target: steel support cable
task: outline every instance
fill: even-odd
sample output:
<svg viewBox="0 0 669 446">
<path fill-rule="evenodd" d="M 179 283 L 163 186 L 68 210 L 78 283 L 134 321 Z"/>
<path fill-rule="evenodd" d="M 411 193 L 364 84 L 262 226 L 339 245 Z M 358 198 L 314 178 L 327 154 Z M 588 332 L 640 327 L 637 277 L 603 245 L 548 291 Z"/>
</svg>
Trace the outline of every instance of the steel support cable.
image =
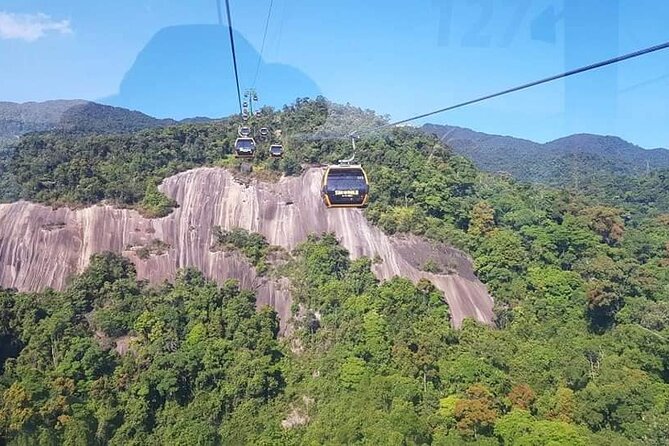
<svg viewBox="0 0 669 446">
<path fill-rule="evenodd" d="M 259 74 L 262 61 L 262 56 L 263 56 L 266 39 L 273 5 L 273 0 L 270 0 L 270 3 L 265 23 L 262 42 L 255 73 L 254 78 L 252 85 L 252 88 L 255 88 L 256 84 Z"/>
<path fill-rule="evenodd" d="M 447 107 L 378 126 L 353 132 L 340 138 L 362 135 L 369 133 L 417 120 L 423 118 L 453 110 L 526 89 L 543 84 L 607 66 L 669 48 L 669 42 L 660 44 L 623 55 L 603 61 L 595 63 L 546 78 L 501 91 L 496 93 L 490 94 Z"/>
<path fill-rule="evenodd" d="M 231 48 L 235 79 L 238 99 L 240 114 L 240 116 L 243 112 L 241 93 L 236 55 L 235 45 L 234 41 L 233 30 L 231 15 L 230 9 L 229 0 L 225 0 L 226 8 L 227 18 L 229 30 L 229 36 Z"/>
</svg>

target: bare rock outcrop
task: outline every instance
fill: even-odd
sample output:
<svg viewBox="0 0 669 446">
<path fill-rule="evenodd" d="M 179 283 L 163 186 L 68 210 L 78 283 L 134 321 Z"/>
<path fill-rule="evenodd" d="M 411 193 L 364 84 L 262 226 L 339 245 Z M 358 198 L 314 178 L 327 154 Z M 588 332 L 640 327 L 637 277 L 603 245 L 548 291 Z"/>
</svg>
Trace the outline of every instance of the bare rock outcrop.
<svg viewBox="0 0 669 446">
<path fill-rule="evenodd" d="M 449 305 L 454 325 L 458 327 L 465 317 L 472 317 L 482 322 L 492 322 L 492 300 L 485 287 L 473 274 L 471 260 L 459 250 L 438 246 L 414 236 L 390 237 L 368 223 L 359 209 L 327 209 L 320 203 L 319 188 L 322 170 L 313 168 L 298 177 L 283 178 L 277 183 L 252 182 L 248 185 L 238 181 L 227 170 L 215 168 L 198 168 L 167 178 L 159 188 L 180 204 L 167 218 L 145 219 L 135 211 L 100 205 L 79 210 L 57 209 L 26 202 L 0 204 L 0 286 L 32 291 L 49 287 L 63 289 L 71 277 L 83 269 L 93 253 L 108 250 L 123 253 L 135 263 L 139 277 L 155 282 L 172 279 L 179 268 L 193 265 L 215 280 L 238 278 L 242 287 L 256 289 L 259 303 L 273 305 L 284 323 L 289 318 L 291 302 L 288 284 L 257 276 L 254 269 L 239 254 L 210 251 L 213 227 L 219 225 L 225 229 L 240 227 L 263 234 L 271 244 L 292 249 L 311 233 L 334 232 L 353 257 L 378 255 L 383 261 L 374 265 L 374 273 L 382 280 L 398 275 L 416 281 L 424 277 L 430 280 L 442 291 Z M 420 266 L 428 256 L 450 264 L 450 274 L 438 274 L 421 271 Z M 158 239 L 166 247 L 163 253 L 139 257 L 134 247 L 145 246 Z"/>
</svg>

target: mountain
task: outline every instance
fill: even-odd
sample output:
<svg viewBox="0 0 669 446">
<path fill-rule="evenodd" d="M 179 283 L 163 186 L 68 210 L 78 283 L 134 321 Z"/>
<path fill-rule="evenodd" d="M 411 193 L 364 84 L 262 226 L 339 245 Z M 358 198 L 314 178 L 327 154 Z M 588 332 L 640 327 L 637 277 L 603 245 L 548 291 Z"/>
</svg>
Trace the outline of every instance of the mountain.
<svg viewBox="0 0 669 446">
<path fill-rule="evenodd" d="M 81 100 L 56 100 L 52 101 L 19 103 L 7 102 L 0 102 L 0 148 L 14 145 L 20 136 L 27 133 L 54 130 L 61 130 L 96 133 L 126 133 L 148 128 L 152 128 L 173 125 L 176 121 L 169 119 L 157 119 L 140 112 Z"/>
<path fill-rule="evenodd" d="M 0 207 L 0 286 L 29 291 L 47 288 L 64 289 L 71 277 L 81 271 L 95 252 L 110 251 L 121 253 L 134 261 L 139 277 L 157 283 L 174 278 L 178 268 L 196 267 L 215 280 L 236 277 L 245 288 L 271 287 L 259 291 L 264 302 L 275 302 L 284 322 L 289 316 L 290 302 L 250 268 L 211 250 L 213 227 L 229 230 L 238 227 L 264 235 L 270 243 L 291 250 L 313 233 L 334 232 L 354 258 L 378 256 L 383 261 L 372 269 L 385 280 L 397 275 L 416 281 L 428 277 L 451 301 L 451 320 L 458 326 L 466 316 L 487 323 L 492 322 L 492 299 L 474 273 L 471 259 L 460 250 L 414 237 L 391 237 L 369 223 L 360 211 L 329 212 L 318 202 L 322 169 L 307 169 L 300 175 L 287 176 L 277 183 L 240 181 L 227 169 L 194 167 L 217 164 L 226 159 L 236 133 L 236 125 L 231 119 L 215 123 L 201 122 L 135 133 L 110 134 L 46 132 L 23 137 L 0 180 L 17 188 L 17 193 L 3 198 L 11 202 Z M 372 112 L 337 105 L 320 98 L 313 101 L 301 100 L 281 113 L 268 108 L 256 125 L 279 125 L 289 135 L 303 134 L 305 130 L 336 131 L 341 125 L 377 119 Z M 163 122 L 121 109 L 87 104 L 94 109 L 89 113 L 64 114 L 68 128 L 106 128 L 103 123 L 126 117 L 139 126 L 157 125 Z M 268 159 L 264 150 L 256 156 L 256 164 L 265 163 L 264 170 L 278 178 L 280 171 L 298 173 L 313 141 L 298 149 L 297 142 L 279 163 Z M 155 239 L 167 247 L 164 254 L 141 259 L 132 248 L 150 245 Z M 347 152 L 333 153 L 331 148 L 320 144 L 314 147 L 339 160 Z M 74 210 L 16 201 L 18 197 L 57 206 L 70 205 Z M 429 260 L 438 265 L 429 272 L 420 269 Z M 52 252 L 61 252 L 62 262 L 52 262 Z M 324 154 L 312 153 L 309 157 L 324 159 Z M 116 209 L 108 205 L 124 206 L 133 209 Z M 90 117 L 80 122 L 72 118 Z"/>
<path fill-rule="evenodd" d="M 149 128 L 154 128 L 167 126 L 176 124 L 177 121 L 170 119 L 158 119 L 147 115 L 142 112 L 90 102 L 77 105 L 64 111 L 59 126 L 65 130 L 78 131 L 96 133 L 129 133 Z"/>
<path fill-rule="evenodd" d="M 69 100 L 56 100 L 38 103 L 34 102 L 22 103 L 0 102 L 0 146 L 12 144 L 17 141 L 20 135 L 31 132 L 48 130 L 56 128 L 62 117 L 65 111 L 73 107 L 85 104 L 85 101 Z"/>
<path fill-rule="evenodd" d="M 383 119 L 371 112 L 318 100 L 302 99 L 278 112 L 268 108 L 256 124 L 283 130 L 285 158 L 269 159 L 267 143 L 259 143 L 255 159 L 237 160 L 231 154 L 237 130 L 233 119 L 118 134 L 43 132 L 23 137 L 12 155 L 5 179 L 15 184 L 18 196 L 0 207 L 0 444 L 435 444 L 665 445 L 669 430 L 667 339 L 669 335 L 669 208 L 662 215 L 656 199 L 669 188 L 662 169 L 642 177 L 631 192 L 618 185 L 612 192 L 631 195 L 642 212 L 630 213 L 625 200 L 619 208 L 581 191 L 567 191 L 483 173 L 463 156 L 457 156 L 434 137 L 407 126 L 359 138 L 357 155 L 370 181 L 370 203 L 366 209 L 326 209 L 320 199 L 322 164 L 344 158 L 351 148 L 348 142 L 328 137 Z M 532 142 L 516 145 L 531 154 Z"/>
<path fill-rule="evenodd" d="M 472 160 L 479 168 L 491 172 L 505 172 L 522 181 L 537 182 L 560 186 L 581 184 L 598 179 L 614 176 L 643 174 L 648 170 L 655 170 L 669 167 L 669 150 L 659 148 L 647 150 L 614 136 L 604 136 L 589 134 L 576 134 L 543 144 L 513 137 L 487 134 L 464 128 L 446 125 L 426 124 L 420 129 L 429 134 L 433 134 L 456 151 Z"/>
</svg>

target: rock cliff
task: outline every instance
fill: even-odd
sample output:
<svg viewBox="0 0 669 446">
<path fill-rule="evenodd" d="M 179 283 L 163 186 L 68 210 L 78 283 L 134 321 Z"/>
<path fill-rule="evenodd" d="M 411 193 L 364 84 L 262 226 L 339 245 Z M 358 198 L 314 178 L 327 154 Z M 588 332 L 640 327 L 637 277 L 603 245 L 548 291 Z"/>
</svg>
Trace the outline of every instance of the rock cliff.
<svg viewBox="0 0 669 446">
<path fill-rule="evenodd" d="M 211 252 L 213 226 L 219 225 L 225 229 L 240 227 L 263 234 L 270 243 L 290 250 L 306 238 L 309 233 L 334 232 L 353 257 L 378 255 L 383 261 L 374 265 L 374 273 L 382 280 L 398 275 L 417 281 L 424 276 L 443 292 L 449 305 L 453 324 L 458 327 L 466 316 L 491 323 L 493 302 L 484 285 L 474 276 L 470 259 L 459 250 L 434 244 L 414 236 L 390 237 L 368 223 L 359 209 L 326 209 L 320 202 L 319 189 L 322 170 L 314 168 L 297 177 L 284 178 L 277 183 L 241 182 L 226 170 L 215 168 L 199 168 L 167 178 L 159 188 L 180 204 L 167 218 L 145 219 L 135 211 L 100 205 L 78 210 L 57 209 L 26 202 L 0 204 L 0 286 L 25 291 L 34 291 L 49 287 L 63 289 L 70 277 L 84 269 L 92 253 L 108 250 L 124 253 L 136 264 L 138 276 L 156 282 L 172 279 L 179 268 L 193 265 L 213 279 L 237 278 L 242 286 L 257 290 L 259 304 L 270 304 L 276 309 L 284 324 L 289 319 L 291 302 L 289 284 L 285 281 L 275 281 L 257 276 L 254 269 L 236 253 Z M 420 267 L 429 258 L 451 268 L 451 274 L 435 274 L 421 271 Z M 141 259 L 136 248 L 149 245 L 154 239 L 164 242 L 164 251 Z"/>
</svg>

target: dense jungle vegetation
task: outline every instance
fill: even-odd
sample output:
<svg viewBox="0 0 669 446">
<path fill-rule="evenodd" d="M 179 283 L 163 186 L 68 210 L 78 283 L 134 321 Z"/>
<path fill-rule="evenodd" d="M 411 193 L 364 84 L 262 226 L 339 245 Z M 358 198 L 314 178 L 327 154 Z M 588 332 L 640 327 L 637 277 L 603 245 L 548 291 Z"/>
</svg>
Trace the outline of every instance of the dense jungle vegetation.
<svg viewBox="0 0 669 446">
<path fill-rule="evenodd" d="M 23 293 L 0 291 L 0 438 L 11 444 L 295 444 L 664 445 L 669 437 L 669 225 L 667 179 L 660 174 L 616 187 L 610 199 L 534 185 L 480 172 L 434 139 L 408 127 L 360 138 L 357 156 L 368 171 L 373 188 L 367 217 L 387 232 L 411 232 L 461 247 L 473 256 L 477 273 L 495 296 L 497 327 L 485 327 L 468 320 L 458 331 L 450 327 L 448 309 L 437 290 L 426 280 L 415 284 L 400 278 L 378 284 L 370 270 L 372 259 L 351 260 L 332 235 L 314 235 L 296 249 L 280 272 L 292 280 L 296 327 L 287 337 L 279 337 L 277 315 L 270 309 L 255 311 L 253 294 L 230 282 L 218 287 L 193 270 L 183 270 L 175 283 L 153 288 L 137 280 L 131 263 L 112 254 L 95 255 L 89 268 L 63 292 Z M 232 121 L 147 130 L 129 135 L 38 134 L 24 137 L 8 164 L 20 197 L 53 204 L 88 204 L 105 200 L 161 216 L 175 205 L 156 188 L 162 178 L 198 165 L 237 165 L 228 157 L 236 129 Z M 279 112 L 265 109 L 260 124 L 284 130 L 287 155 L 280 162 L 267 159 L 261 148 L 253 169 L 297 174 L 303 164 L 334 161 L 351 154 L 350 142 L 330 136 L 384 121 L 373 113 L 318 100 L 301 100 Z M 253 262 L 266 262 L 267 243 L 255 234 L 218 233 L 220 245 L 233 245 Z"/>
</svg>

